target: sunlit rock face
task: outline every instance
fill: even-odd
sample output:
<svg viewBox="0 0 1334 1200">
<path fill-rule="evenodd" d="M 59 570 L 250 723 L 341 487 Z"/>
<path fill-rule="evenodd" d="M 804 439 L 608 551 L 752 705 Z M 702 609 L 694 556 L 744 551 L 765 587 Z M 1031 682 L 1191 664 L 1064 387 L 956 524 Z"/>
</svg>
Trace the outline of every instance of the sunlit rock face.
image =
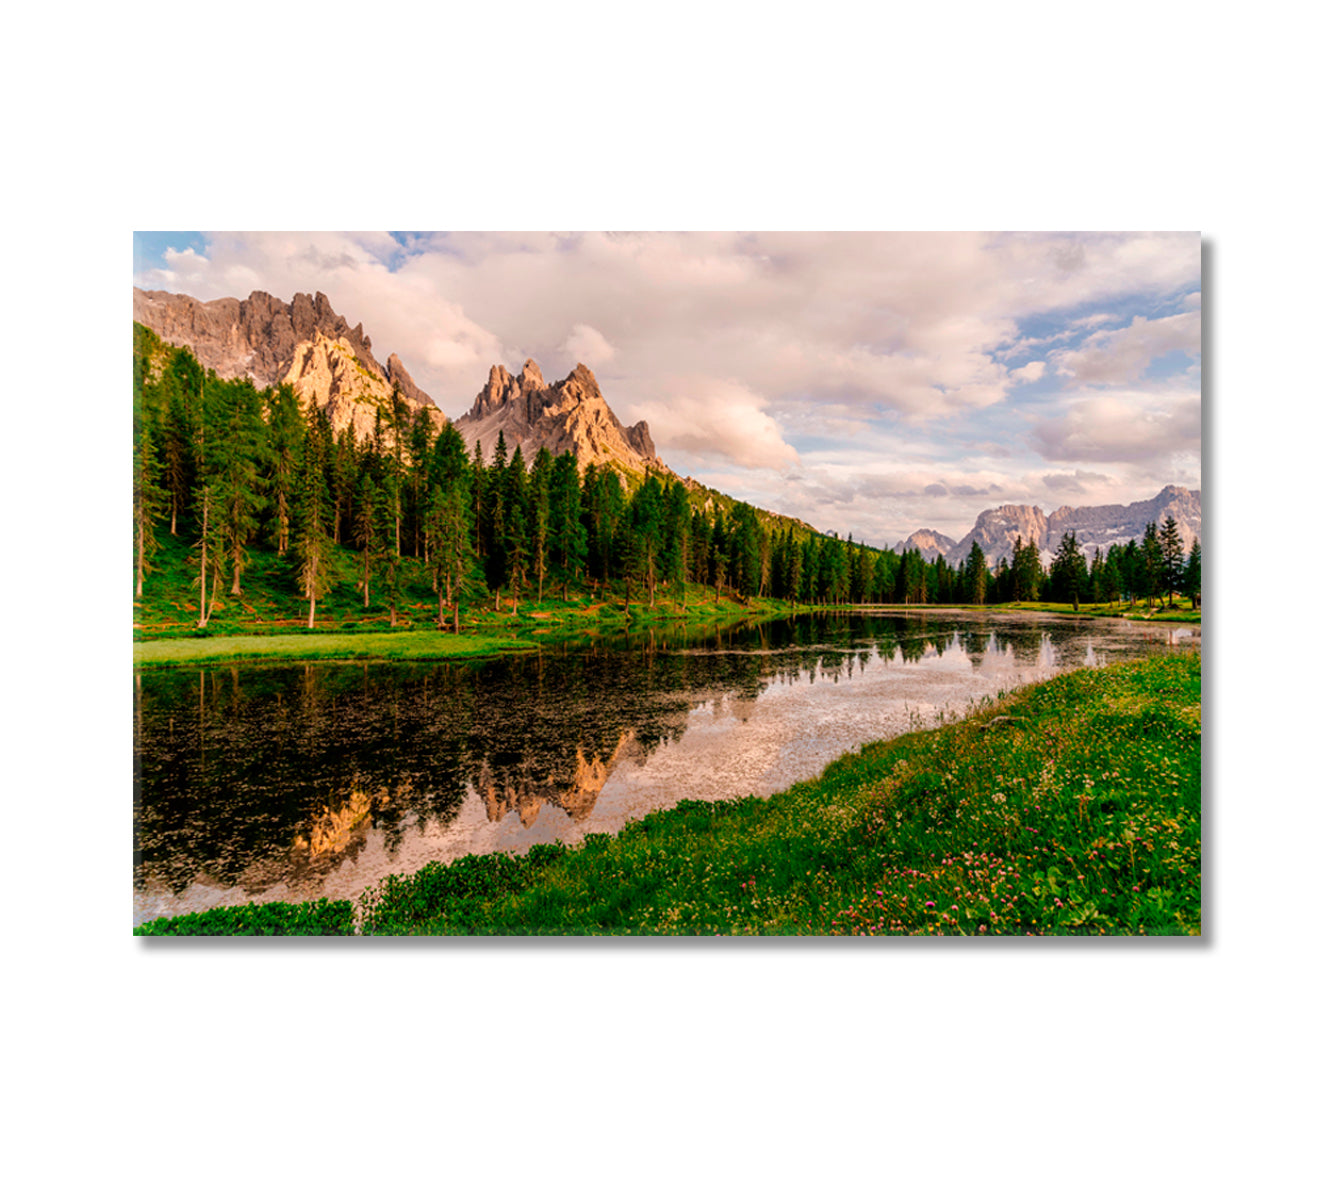
<svg viewBox="0 0 1334 1200">
<path fill-rule="evenodd" d="M 205 302 L 186 295 L 135 288 L 133 317 L 171 345 L 189 347 L 201 364 L 223 378 L 248 378 L 262 389 L 283 381 L 294 385 L 306 407 L 312 404 L 329 415 L 337 434 L 350 423 L 361 438 L 372 433 L 377 406 L 383 413 L 396 385 L 410 412 L 425 408 L 438 431 L 446 419 L 429 396 L 417 386 L 396 353 L 382 367 L 372 354 L 371 341 L 360 324 L 353 327 L 333 310 L 326 295 L 297 293 L 289 305 L 259 290 L 244 300 L 226 298 Z"/>
<path fill-rule="evenodd" d="M 1047 516 L 1037 506 L 1005 505 L 979 513 L 973 529 L 946 554 L 947 562 L 956 567 L 966 560 L 974 542 L 979 544 L 992 567 L 1002 558 L 1012 559 L 1017 536 L 1025 543 L 1035 542 L 1044 562 L 1049 564 L 1058 552 L 1062 539 L 1071 531 L 1086 557 L 1091 558 L 1097 548 L 1105 553 L 1109 546 L 1142 539 L 1146 525 L 1154 522 L 1160 530 L 1169 516 L 1175 519 L 1185 550 L 1198 537 L 1203 545 L 1201 492 L 1169 485 L 1153 498 L 1129 504 L 1075 507 L 1063 506 Z"/>
<path fill-rule="evenodd" d="M 573 451 L 581 471 L 591 463 L 615 465 L 640 476 L 650 469 L 665 473 L 667 469 L 658 456 L 645 421 L 626 428 L 611 410 L 591 370 L 581 363 L 564 379 L 547 386 L 538 365 L 530 358 L 516 377 L 501 365 L 492 366 L 488 380 L 469 412 L 454 423 L 470 448 L 480 441 L 484 456 L 489 460 L 502 433 L 509 453 L 520 448 L 529 465 L 543 446 L 554 456 Z"/>
<path fill-rule="evenodd" d="M 920 529 L 893 547 L 895 552 L 901 555 L 910 550 L 917 550 L 927 562 L 932 562 L 939 556 L 946 556 L 956 545 L 953 539 L 934 530 Z"/>
</svg>

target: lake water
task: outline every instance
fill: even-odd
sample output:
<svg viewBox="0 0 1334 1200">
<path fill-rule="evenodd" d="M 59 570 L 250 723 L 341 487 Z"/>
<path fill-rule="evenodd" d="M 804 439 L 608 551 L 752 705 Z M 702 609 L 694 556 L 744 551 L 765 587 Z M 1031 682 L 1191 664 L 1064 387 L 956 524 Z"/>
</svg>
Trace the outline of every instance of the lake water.
<svg viewBox="0 0 1334 1200">
<path fill-rule="evenodd" d="M 614 831 L 628 821 L 686 798 L 713 800 L 778 792 L 864 744 L 961 715 L 970 703 L 1065 670 L 1197 644 L 1198 630 L 1107 620 L 1078 622 L 1044 615 L 822 614 L 727 629 L 611 634 L 481 663 L 345 664 L 327 662 L 136 672 L 134 921 L 254 900 L 353 899 L 384 875 L 412 872 L 428 862 Z"/>
</svg>

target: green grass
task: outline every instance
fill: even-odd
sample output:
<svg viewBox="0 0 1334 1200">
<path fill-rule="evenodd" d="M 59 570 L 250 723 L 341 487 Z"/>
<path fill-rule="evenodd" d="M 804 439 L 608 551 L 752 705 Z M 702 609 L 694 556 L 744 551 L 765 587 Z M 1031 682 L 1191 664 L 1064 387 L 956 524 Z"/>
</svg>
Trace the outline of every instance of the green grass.
<svg viewBox="0 0 1334 1200">
<path fill-rule="evenodd" d="M 350 902 L 321 899 L 298 904 L 276 903 L 227 907 L 173 917 L 159 918 L 136 927 L 135 934 L 142 936 L 310 936 L 347 935 L 355 932 L 353 907 Z"/>
<path fill-rule="evenodd" d="M 316 659 L 429 660 L 487 656 L 537 648 L 537 642 L 498 637 L 480 637 L 442 633 L 405 631 L 397 633 L 334 634 L 320 633 L 231 636 L 142 642 L 134 644 L 134 667 L 143 668 L 266 659 Z"/>
<path fill-rule="evenodd" d="M 1009 695 L 950 726 L 865 747 L 832 763 L 819 777 L 771 797 L 712 804 L 688 801 L 627 826 L 616 835 L 590 835 L 578 849 L 544 845 L 524 855 L 473 856 L 380 881 L 357 901 L 363 934 L 1198 934 L 1200 930 L 1200 664 L 1198 654 L 1164 655 L 1097 670 L 1080 670 Z"/>
<path fill-rule="evenodd" d="M 1179 603 L 1170 608 L 1166 604 L 1155 606 L 1146 601 L 1136 601 L 1131 604 L 1081 602 L 1077 611 L 1071 603 L 1044 601 L 1036 602 L 1012 602 L 991 606 L 991 610 L 1050 613 L 1082 619 L 1098 617 L 1111 617 L 1135 620 L 1149 620 L 1185 624 L 1200 624 L 1202 613 L 1197 609 L 1190 609 L 1189 602 Z"/>
</svg>

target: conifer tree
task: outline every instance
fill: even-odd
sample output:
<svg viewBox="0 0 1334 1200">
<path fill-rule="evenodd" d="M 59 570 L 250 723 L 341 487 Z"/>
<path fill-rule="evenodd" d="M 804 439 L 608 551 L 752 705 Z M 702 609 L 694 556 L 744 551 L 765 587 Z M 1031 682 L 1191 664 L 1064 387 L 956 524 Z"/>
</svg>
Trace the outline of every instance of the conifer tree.
<svg viewBox="0 0 1334 1200">
<path fill-rule="evenodd" d="M 684 607 L 686 597 L 686 583 L 689 572 L 690 556 L 689 552 L 692 527 L 692 517 L 688 495 L 681 481 L 674 481 L 668 490 L 666 500 L 664 543 L 664 581 L 679 584 L 681 591 L 681 602 Z"/>
<path fill-rule="evenodd" d="M 268 442 L 268 489 L 272 514 L 272 537 L 279 557 L 287 553 L 291 530 L 295 492 L 305 427 L 294 389 L 289 384 L 281 384 L 269 395 L 267 428 Z"/>
<path fill-rule="evenodd" d="M 517 598 L 519 589 L 526 584 L 528 572 L 532 563 L 529 481 L 521 449 L 516 448 L 501 480 L 500 488 L 503 513 L 504 582 L 511 588 L 513 612 L 517 614 Z"/>
<path fill-rule="evenodd" d="M 528 481 L 528 500 L 527 509 L 531 516 L 531 567 L 537 578 L 537 602 L 542 603 L 548 562 L 551 522 L 550 488 L 553 469 L 553 459 L 546 447 L 541 447 L 535 457 L 533 469 Z"/>
<path fill-rule="evenodd" d="M 570 584 L 579 578 L 584 571 L 587 554 L 587 538 L 580 511 L 580 482 L 577 461 L 573 453 L 565 452 L 556 459 L 553 469 L 550 493 L 552 559 L 562 591 L 562 598 L 568 601 Z"/>
<path fill-rule="evenodd" d="M 204 387 L 204 414 L 202 452 L 203 474 L 211 489 L 211 518 L 226 547 L 232 574 L 230 594 L 240 596 L 242 572 L 247 559 L 246 547 L 258 524 L 263 501 L 261 474 L 267 450 L 267 432 L 263 422 L 260 396 L 249 380 L 222 381 L 210 373 Z"/>
<path fill-rule="evenodd" d="M 213 486 L 206 482 L 197 492 L 197 500 L 200 537 L 195 546 L 197 553 L 193 561 L 198 565 L 199 605 L 198 629 L 206 627 L 216 606 L 225 562 L 225 546 L 215 517 L 216 507 L 213 497 Z"/>
<path fill-rule="evenodd" d="M 330 524 L 332 515 L 326 472 L 325 454 L 328 442 L 320 433 L 319 425 L 327 425 L 327 419 L 312 406 L 307 417 L 307 435 L 302 460 L 294 535 L 294 547 L 297 559 L 297 581 L 302 594 L 308 601 L 307 628 L 313 628 L 317 603 L 327 594 L 332 581 Z"/>
<path fill-rule="evenodd" d="M 738 591 L 743 599 L 758 595 L 761 583 L 762 570 L 759 526 L 755 511 L 749 504 L 739 503 L 734 513 L 736 532 L 734 543 L 733 575 Z"/>
<path fill-rule="evenodd" d="M 1067 530 L 1063 536 L 1052 569 L 1053 592 L 1056 599 L 1072 603 L 1076 612 L 1082 595 L 1087 594 L 1087 565 L 1073 530 Z"/>
<path fill-rule="evenodd" d="M 134 448 L 133 488 L 135 554 L 136 568 L 135 597 L 142 598 L 144 577 L 151 571 L 153 559 L 158 548 L 155 530 L 160 521 L 168 499 L 167 491 L 158 484 L 159 467 L 156 451 L 146 418 L 136 414 L 136 432 Z"/>
<path fill-rule="evenodd" d="M 354 544 L 360 553 L 360 584 L 363 594 L 363 608 L 370 608 L 370 588 L 373 572 L 373 564 L 378 558 L 379 551 L 376 538 L 377 526 L 376 516 L 378 500 L 375 482 L 369 471 L 363 471 L 358 476 L 353 501 L 352 533 Z"/>
<path fill-rule="evenodd" d="M 1156 524 L 1150 521 L 1146 527 L 1140 551 L 1141 568 L 1143 573 L 1143 593 L 1146 598 L 1152 598 L 1156 605 L 1160 598 L 1163 580 L 1163 562 L 1162 549 Z"/>
<path fill-rule="evenodd" d="M 403 597 L 403 563 L 396 538 L 399 530 L 397 501 L 392 476 L 376 486 L 374 516 L 375 524 L 376 574 L 390 609 L 390 627 L 398 627 L 398 609 Z"/>
<path fill-rule="evenodd" d="M 1183 575 L 1183 592 L 1191 598 L 1193 608 L 1198 607 L 1202 585 L 1202 559 L 1199 539 L 1194 537 Z"/>
<path fill-rule="evenodd" d="M 1163 585 L 1168 593 L 1168 603 L 1171 607 L 1174 594 L 1182 590 L 1185 555 L 1182 539 L 1174 517 L 1169 514 L 1164 521 L 1159 538 L 1161 552 Z"/>
<path fill-rule="evenodd" d="M 984 552 L 979 544 L 974 540 L 966 561 L 965 574 L 965 583 L 966 603 L 973 605 L 984 605 L 986 601 L 989 573 Z"/>
<path fill-rule="evenodd" d="M 451 607 L 453 633 L 459 633 L 459 602 L 473 559 L 469 538 L 470 512 L 468 478 L 461 473 L 441 484 L 434 484 L 427 505 L 424 534 L 432 567 L 434 586 L 439 601 L 437 625 L 443 627 L 445 606 Z"/>
</svg>

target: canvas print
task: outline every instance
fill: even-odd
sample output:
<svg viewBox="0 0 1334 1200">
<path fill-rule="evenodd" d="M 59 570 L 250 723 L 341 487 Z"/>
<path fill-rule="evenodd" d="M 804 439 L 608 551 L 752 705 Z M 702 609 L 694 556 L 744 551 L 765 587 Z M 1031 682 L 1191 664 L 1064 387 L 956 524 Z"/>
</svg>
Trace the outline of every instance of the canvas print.
<svg viewBox="0 0 1334 1200">
<path fill-rule="evenodd" d="M 1198 935 L 1201 931 L 1201 617 L 1205 605 L 1201 479 L 1201 243 L 1198 233 L 546 233 L 173 231 L 133 235 L 133 931 L 139 936 L 744 935 Z"/>
</svg>

